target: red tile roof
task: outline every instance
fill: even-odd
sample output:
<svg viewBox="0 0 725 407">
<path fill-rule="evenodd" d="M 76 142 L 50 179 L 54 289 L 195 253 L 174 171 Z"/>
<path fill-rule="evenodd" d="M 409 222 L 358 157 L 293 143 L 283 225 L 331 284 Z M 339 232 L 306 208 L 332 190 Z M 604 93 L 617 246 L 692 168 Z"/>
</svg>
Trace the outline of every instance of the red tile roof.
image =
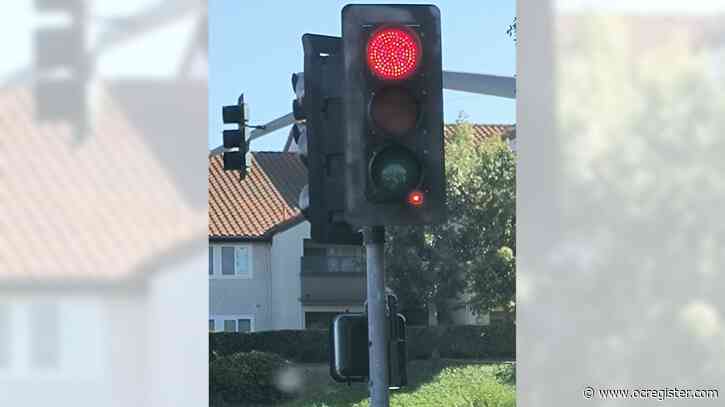
<svg viewBox="0 0 725 407">
<path fill-rule="evenodd" d="M 514 128 L 514 125 L 506 124 L 476 124 L 472 126 L 475 141 L 480 142 L 489 137 L 497 135 L 502 136 L 509 136 Z M 454 125 L 446 125 L 444 128 L 444 137 L 450 137 L 455 132 L 456 126 Z"/>
<path fill-rule="evenodd" d="M 268 239 L 279 226 L 302 218 L 297 202 L 300 191 L 307 182 L 306 168 L 295 153 L 275 152 L 252 152 L 250 165 L 246 178 L 240 182 L 238 171 L 223 171 L 221 154 L 210 156 L 209 169 L 209 238 L 260 239 Z"/>
<path fill-rule="evenodd" d="M 107 87 L 101 86 L 98 93 L 97 129 L 79 144 L 70 126 L 61 122 L 39 123 L 34 119 L 35 104 L 31 89 L 24 87 L 8 87 L 0 91 L 0 284 L 38 284 L 115 283 L 144 275 L 145 265 L 178 247 L 203 235 L 207 214 L 204 206 L 195 208 L 188 205 L 170 173 L 148 144 L 149 133 L 134 125 Z"/>
<path fill-rule="evenodd" d="M 306 168 L 295 153 L 283 152 L 252 152 L 250 167 L 244 180 L 240 181 L 238 171 L 222 171 L 222 154 L 212 154 L 209 158 L 209 239 L 265 240 L 284 227 L 304 220 L 297 204 L 300 191 L 307 182 Z M 474 135 L 478 141 L 496 135 L 506 135 L 513 129 L 514 125 L 473 125 Z M 446 125 L 443 132 L 447 138 L 455 131 L 455 125 Z"/>
</svg>

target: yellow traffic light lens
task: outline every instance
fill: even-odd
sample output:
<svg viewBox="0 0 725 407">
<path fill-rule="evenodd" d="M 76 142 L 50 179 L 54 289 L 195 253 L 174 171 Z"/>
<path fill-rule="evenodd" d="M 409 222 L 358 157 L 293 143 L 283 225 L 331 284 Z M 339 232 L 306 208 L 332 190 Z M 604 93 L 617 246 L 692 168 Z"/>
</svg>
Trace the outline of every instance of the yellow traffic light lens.
<svg viewBox="0 0 725 407">
<path fill-rule="evenodd" d="M 375 93 L 370 104 L 370 116 L 375 126 L 379 129 L 388 134 L 397 135 L 401 135 L 415 128 L 418 119 L 419 111 L 419 107 L 417 101 L 410 93 L 407 89 L 397 86 L 392 87 L 386 87 Z"/>
</svg>

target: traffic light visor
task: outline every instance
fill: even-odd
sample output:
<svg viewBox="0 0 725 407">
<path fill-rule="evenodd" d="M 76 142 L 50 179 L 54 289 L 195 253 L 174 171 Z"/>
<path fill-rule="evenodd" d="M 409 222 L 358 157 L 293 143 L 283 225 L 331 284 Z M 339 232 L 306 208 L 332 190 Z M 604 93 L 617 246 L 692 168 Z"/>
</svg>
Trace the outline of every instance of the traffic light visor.
<svg viewBox="0 0 725 407">
<path fill-rule="evenodd" d="M 416 72 L 421 58 L 422 48 L 417 34 L 407 27 L 388 27 L 380 28 L 372 33 L 368 40 L 366 49 L 367 63 L 373 75 L 384 80 L 401 80 L 409 77 Z"/>
<path fill-rule="evenodd" d="M 224 124 L 237 123 L 241 123 L 243 116 L 241 107 L 237 105 L 231 105 L 227 106 L 223 106 L 222 112 L 223 120 Z"/>
</svg>

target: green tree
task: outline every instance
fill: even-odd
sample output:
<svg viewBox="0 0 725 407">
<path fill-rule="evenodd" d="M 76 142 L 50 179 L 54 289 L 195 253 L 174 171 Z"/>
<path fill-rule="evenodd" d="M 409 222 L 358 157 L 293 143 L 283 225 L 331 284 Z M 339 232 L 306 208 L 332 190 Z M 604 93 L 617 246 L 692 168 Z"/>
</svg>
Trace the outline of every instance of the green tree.
<svg viewBox="0 0 725 407">
<path fill-rule="evenodd" d="M 445 315 L 451 300 L 462 296 L 475 312 L 484 313 L 498 306 L 509 310 L 513 307 L 515 295 L 515 155 L 500 137 L 491 137 L 483 141 L 476 140 L 471 125 L 460 119 L 454 133 L 446 142 L 446 162 L 448 221 L 442 225 L 388 227 L 387 232 L 386 261 L 389 276 L 388 283 L 396 292 L 405 306 L 410 308 L 434 305 L 440 314 Z"/>
<path fill-rule="evenodd" d="M 514 42 L 518 41 L 517 40 L 517 26 L 518 22 L 517 21 L 517 17 L 514 17 L 513 21 L 512 22 L 508 27 L 506 31 L 506 34 L 513 38 Z"/>
</svg>

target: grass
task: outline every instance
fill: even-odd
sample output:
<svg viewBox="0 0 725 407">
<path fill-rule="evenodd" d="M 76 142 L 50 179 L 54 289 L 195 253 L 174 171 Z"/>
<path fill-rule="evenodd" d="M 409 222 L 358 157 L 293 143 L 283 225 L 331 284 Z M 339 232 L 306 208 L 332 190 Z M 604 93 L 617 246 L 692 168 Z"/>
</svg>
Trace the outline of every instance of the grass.
<svg viewBox="0 0 725 407">
<path fill-rule="evenodd" d="M 515 385 L 501 383 L 496 380 L 495 373 L 502 364 L 498 362 L 481 362 L 446 360 L 439 361 L 413 361 L 408 364 L 409 385 L 401 390 L 391 390 L 390 407 L 432 406 L 464 407 L 515 407 Z M 368 389 L 366 383 L 357 383 L 350 385 L 333 382 L 329 377 L 327 366 L 304 366 L 305 372 L 305 392 L 295 400 L 282 404 L 285 407 L 368 407 Z"/>
</svg>

